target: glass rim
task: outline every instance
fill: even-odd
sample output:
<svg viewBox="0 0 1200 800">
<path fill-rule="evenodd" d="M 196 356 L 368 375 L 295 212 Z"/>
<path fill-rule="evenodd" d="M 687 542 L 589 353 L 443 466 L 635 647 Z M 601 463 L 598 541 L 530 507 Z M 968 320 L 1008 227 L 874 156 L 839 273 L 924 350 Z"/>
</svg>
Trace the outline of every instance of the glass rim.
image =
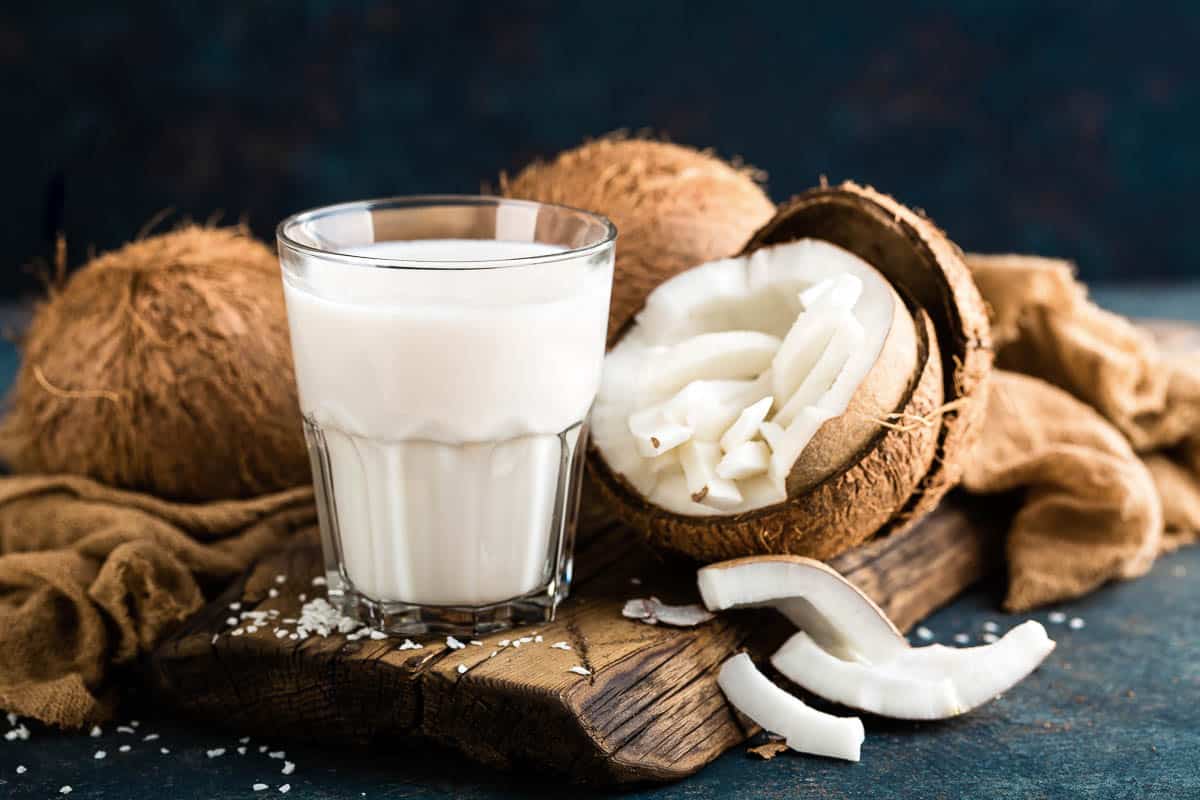
<svg viewBox="0 0 1200 800">
<path fill-rule="evenodd" d="M 276 227 L 276 237 L 281 246 L 321 259 L 383 269 L 430 270 L 445 272 L 505 269 L 534 266 L 566 260 L 574 260 L 602 251 L 614 243 L 618 234 L 616 226 L 604 215 L 567 205 L 488 195 L 442 194 L 402 195 L 346 202 L 307 209 L 284 218 Z M 445 206 L 480 207 L 514 205 L 530 208 L 544 208 L 581 215 L 599 224 L 604 233 L 598 240 L 582 246 L 544 254 L 509 258 L 458 260 L 418 258 L 414 259 L 378 257 L 321 248 L 299 242 L 287 232 L 297 226 L 327 217 L 358 211 L 393 208 L 411 208 Z"/>
</svg>

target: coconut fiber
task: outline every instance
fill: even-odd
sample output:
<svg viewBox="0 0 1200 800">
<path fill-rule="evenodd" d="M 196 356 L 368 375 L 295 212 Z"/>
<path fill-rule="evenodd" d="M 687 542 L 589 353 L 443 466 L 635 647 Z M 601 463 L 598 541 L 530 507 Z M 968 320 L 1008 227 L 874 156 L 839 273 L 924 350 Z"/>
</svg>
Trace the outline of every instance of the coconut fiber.
<svg viewBox="0 0 1200 800">
<path fill-rule="evenodd" d="M 1091 303 L 1068 262 L 1043 258 L 1003 255 L 966 258 L 992 314 L 998 371 L 993 375 L 979 449 L 969 463 L 963 481 L 966 490 L 981 493 L 1025 489 L 1025 500 L 1012 525 L 1007 546 L 1010 581 L 1006 605 L 1014 611 L 1081 595 L 1112 579 L 1132 578 L 1147 572 L 1159 552 L 1196 540 L 1200 532 L 1200 342 L 1170 326 L 1140 327 Z"/>
</svg>

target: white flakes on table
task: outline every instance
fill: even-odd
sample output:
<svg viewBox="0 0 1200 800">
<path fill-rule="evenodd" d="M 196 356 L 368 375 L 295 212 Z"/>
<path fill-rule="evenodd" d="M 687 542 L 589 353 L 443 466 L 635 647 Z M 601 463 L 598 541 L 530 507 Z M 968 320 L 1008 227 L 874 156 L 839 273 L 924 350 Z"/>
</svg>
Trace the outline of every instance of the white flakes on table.
<svg viewBox="0 0 1200 800">
<path fill-rule="evenodd" d="M 289 792 L 291 788 L 290 784 L 286 783 L 278 786 L 278 791 L 283 794 L 285 794 Z"/>
<path fill-rule="evenodd" d="M 302 639 L 314 633 L 325 638 L 334 633 L 347 634 L 361 627 L 360 623 L 353 619 L 344 615 L 323 598 L 317 598 L 302 605 L 300 618 L 297 623 L 297 635 Z"/>
<path fill-rule="evenodd" d="M 93 756 L 94 760 L 100 760 L 105 759 L 107 755 L 106 751 L 102 750 L 97 750 Z"/>
<path fill-rule="evenodd" d="M 137 731 L 131 726 L 118 726 L 115 730 L 119 733 L 129 734 L 133 734 Z"/>
<path fill-rule="evenodd" d="M 139 727 L 140 723 L 138 720 L 132 720 L 131 719 L 130 724 L 133 728 L 135 728 Z"/>
<path fill-rule="evenodd" d="M 287 630 L 283 628 L 277 628 L 275 631 L 275 637 L 281 639 L 286 637 L 289 635 Z"/>
<path fill-rule="evenodd" d="M 206 751 L 206 756 L 211 759 L 219 757 L 225 754 L 226 750 L 225 748 L 215 748 Z"/>
<path fill-rule="evenodd" d="M 534 635 L 533 639 L 535 643 L 541 643 L 545 640 L 544 639 L 542 635 Z"/>
<path fill-rule="evenodd" d="M 629 580 L 630 585 L 639 586 L 642 584 L 642 580 L 638 577 L 631 577 Z"/>
<path fill-rule="evenodd" d="M 165 747 L 161 747 L 160 749 L 160 753 L 164 755 L 170 754 L 171 751 L 167 748 Z"/>
<path fill-rule="evenodd" d="M 272 759 L 281 760 L 285 759 L 286 755 L 286 752 L 282 750 L 278 751 L 273 751 L 268 753 L 268 758 Z"/>
<path fill-rule="evenodd" d="M 298 597 L 299 601 L 303 603 L 307 601 L 307 596 L 305 593 L 301 593 Z"/>
<path fill-rule="evenodd" d="M 511 642 L 507 639 L 503 639 L 498 642 L 498 645 L 503 648 L 510 646 Z"/>
<path fill-rule="evenodd" d="M 322 576 L 317 576 L 312 579 L 311 584 L 316 587 L 321 587 L 327 585 L 327 579 Z"/>
<path fill-rule="evenodd" d="M 519 649 L 522 643 L 521 640 L 518 639 L 511 642 L 511 647 L 515 649 Z"/>
<path fill-rule="evenodd" d="M 244 630 L 241 628 L 235 628 L 231 633 L 232 636 L 240 636 L 244 634 Z"/>
<path fill-rule="evenodd" d="M 258 631 L 258 627 L 254 625 L 246 626 L 246 632 L 250 634 L 254 634 Z"/>
<path fill-rule="evenodd" d="M 483 642 L 479 640 L 471 640 L 470 639 L 469 644 L 473 646 L 481 647 L 483 646 Z"/>
<path fill-rule="evenodd" d="M 89 734 L 91 738 L 97 738 L 101 736 L 103 732 L 99 725 L 94 725 L 91 730 Z"/>
<path fill-rule="evenodd" d="M 984 622 L 983 627 L 984 631 L 991 633 L 997 633 L 999 630 L 999 626 L 996 622 L 988 620 Z"/>
<path fill-rule="evenodd" d="M 73 791 L 73 787 L 70 785 L 64 785 L 59 789 L 59 793 L 65 795 L 69 794 Z"/>
<path fill-rule="evenodd" d="M 423 645 L 414 642 L 410 639 L 406 639 L 396 648 L 401 651 L 422 649 Z"/>
<path fill-rule="evenodd" d="M 272 599 L 278 598 L 280 593 L 276 588 L 273 587 L 268 590 L 268 597 Z"/>
<path fill-rule="evenodd" d="M 285 762 L 280 772 L 284 775 L 289 775 L 293 774 L 295 770 L 295 766 L 294 762 L 286 761 Z"/>
<path fill-rule="evenodd" d="M 18 740 L 25 741 L 30 738 L 30 732 L 24 724 L 21 724 L 5 733 L 4 738 L 7 741 L 14 741 Z"/>
<path fill-rule="evenodd" d="M 263 753 L 267 752 L 269 746 L 265 745 L 260 745 L 258 749 L 258 753 Z"/>
<path fill-rule="evenodd" d="M 549 646 L 553 649 L 557 649 L 561 650 L 568 651 L 572 649 L 570 645 L 565 641 L 557 641 Z"/>
<path fill-rule="evenodd" d="M 459 675 L 465 674 L 468 670 L 467 665 L 461 664 L 457 666 L 457 671 Z"/>
<path fill-rule="evenodd" d="M 216 644 L 219 638 L 219 634 L 213 634 L 210 644 L 214 645 Z"/>
<path fill-rule="evenodd" d="M 248 749 L 244 746 L 239 746 L 235 749 L 238 755 L 245 755 Z"/>
<path fill-rule="evenodd" d="M 19 718 L 17 714 L 13 712 L 7 712 L 6 717 L 8 723 L 10 727 L 15 726 L 18 722 Z"/>
<path fill-rule="evenodd" d="M 915 632 L 917 637 L 924 641 L 931 641 L 934 637 L 934 632 L 927 627 L 920 625 Z"/>
<path fill-rule="evenodd" d="M 256 792 L 263 791 L 269 788 L 267 784 L 259 782 L 261 783 L 254 783 L 252 786 L 252 790 Z"/>
<path fill-rule="evenodd" d="M 660 623 L 680 627 L 693 627 L 712 620 L 715 616 L 702 606 L 695 604 L 674 606 L 663 603 L 656 597 L 636 598 L 627 601 L 622 610 L 622 616 L 652 625 Z"/>
<path fill-rule="evenodd" d="M 15 770 L 17 774 L 24 774 L 28 769 L 23 765 L 18 765 Z"/>
<path fill-rule="evenodd" d="M 494 650 L 489 654 L 488 658 L 493 658 L 497 655 L 499 651 L 498 650 Z"/>
<path fill-rule="evenodd" d="M 530 643 L 534 641 L 533 636 L 525 636 L 518 639 L 517 642 L 524 644 Z"/>
<path fill-rule="evenodd" d="M 251 740 L 251 736 L 244 736 L 238 739 L 239 744 L 248 744 Z"/>
<path fill-rule="evenodd" d="M 387 638 L 387 634 L 385 632 L 378 630 L 371 630 L 369 635 L 371 640 L 382 640 Z"/>
<path fill-rule="evenodd" d="M 999 638 L 997 634 L 989 632 L 985 632 L 981 637 L 982 641 L 988 644 L 995 643 Z"/>
<path fill-rule="evenodd" d="M 579 665 L 569 667 L 568 672 L 583 676 L 587 676 L 591 675 L 591 671 L 584 667 Z"/>
<path fill-rule="evenodd" d="M 231 602 L 228 606 L 229 609 L 233 611 L 239 611 L 241 608 L 241 602 Z"/>
<path fill-rule="evenodd" d="M 159 734 L 155 733 L 151 733 L 143 737 L 143 741 L 147 742 L 151 742 L 156 740 L 160 738 Z"/>
<path fill-rule="evenodd" d="M 965 633 L 959 633 L 954 635 L 953 639 L 955 643 L 962 645 L 968 644 L 970 640 L 969 635 Z"/>
<path fill-rule="evenodd" d="M 287 580 L 287 576 L 283 574 L 279 574 L 275 576 L 275 584 L 284 584 Z"/>
<path fill-rule="evenodd" d="M 299 640 L 301 636 L 297 633 L 293 633 L 288 636 L 289 640 Z"/>
<path fill-rule="evenodd" d="M 128 745 L 121 745 L 118 749 L 120 753 L 125 753 L 130 752 L 132 746 Z"/>
<path fill-rule="evenodd" d="M 1063 624 L 1067 619 L 1067 615 L 1064 613 L 1059 611 L 1049 612 L 1048 621 L 1053 624 Z"/>
<path fill-rule="evenodd" d="M 1074 617 L 1069 620 L 1068 627 L 1073 630 L 1079 630 L 1085 627 L 1086 623 L 1083 619 L 1078 617 Z"/>
</svg>

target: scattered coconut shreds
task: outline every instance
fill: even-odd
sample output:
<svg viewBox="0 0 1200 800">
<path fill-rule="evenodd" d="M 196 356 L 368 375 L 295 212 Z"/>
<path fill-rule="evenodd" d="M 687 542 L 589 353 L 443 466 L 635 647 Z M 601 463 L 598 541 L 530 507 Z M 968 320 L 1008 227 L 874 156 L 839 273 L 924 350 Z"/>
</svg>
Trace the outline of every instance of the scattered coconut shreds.
<svg viewBox="0 0 1200 800">
<path fill-rule="evenodd" d="M 305 593 L 301 593 L 298 597 L 299 601 L 303 603 L 307 601 L 307 596 Z"/>
<path fill-rule="evenodd" d="M 642 584 L 642 580 L 637 577 L 631 577 L 629 580 L 630 584 L 635 585 L 633 586 L 638 586 Z"/>
<path fill-rule="evenodd" d="M 211 644 L 214 645 L 216 644 L 219 638 L 219 634 L 214 634 L 211 639 Z"/>
<path fill-rule="evenodd" d="M 311 584 L 316 587 L 321 587 L 327 585 L 327 579 L 322 576 L 317 576 L 312 579 Z"/>
<path fill-rule="evenodd" d="M 387 638 L 387 634 L 385 632 L 378 630 L 371 630 L 369 636 L 370 640 L 382 640 Z"/>
<path fill-rule="evenodd" d="M 279 597 L 279 591 L 273 587 L 268 590 L 268 597 L 272 599 Z"/>
<path fill-rule="evenodd" d="M 18 765 L 15 770 L 17 774 L 24 774 L 28 769 L 23 765 Z"/>
<path fill-rule="evenodd" d="M 989 632 L 987 632 L 982 635 L 981 639 L 986 643 L 990 644 L 996 642 L 999 638 L 997 634 Z"/>
<path fill-rule="evenodd" d="M 131 745 L 122 745 L 118 748 L 119 752 L 126 753 L 131 751 Z"/>
<path fill-rule="evenodd" d="M 1056 611 L 1048 613 L 1048 621 L 1053 624 L 1061 624 L 1067 620 L 1066 613 Z"/>
<path fill-rule="evenodd" d="M 553 649 L 557 649 L 561 650 L 568 651 L 572 649 L 568 643 L 564 641 L 560 641 L 552 644 L 549 646 Z"/>
<path fill-rule="evenodd" d="M 228 608 L 233 611 L 237 611 L 241 609 L 241 602 L 233 602 L 229 604 Z"/>
<path fill-rule="evenodd" d="M 769 760 L 786 751 L 788 747 L 784 742 L 772 741 L 757 746 L 748 748 L 749 753 L 755 755 L 764 760 Z"/>
<path fill-rule="evenodd" d="M 64 785 L 59 789 L 59 793 L 65 795 L 69 794 L 73 791 L 73 787 L 70 785 Z"/>
<path fill-rule="evenodd" d="M 471 640 L 470 639 L 469 644 L 473 646 L 481 647 L 483 646 L 483 642 L 479 640 Z"/>
<path fill-rule="evenodd" d="M 591 671 L 586 668 L 582 666 L 577 665 L 569 668 L 568 672 L 583 676 L 591 676 Z"/>
<path fill-rule="evenodd" d="M 302 605 L 300 618 L 297 622 L 297 635 L 302 639 L 313 634 L 327 637 L 335 633 L 347 634 L 361 627 L 359 622 L 344 615 L 323 598 L 317 598 Z"/>
<path fill-rule="evenodd" d="M 135 729 L 131 726 L 118 726 L 116 729 L 118 733 L 131 734 L 135 734 Z"/>
<path fill-rule="evenodd" d="M 959 633 L 954 635 L 953 639 L 955 643 L 964 645 L 969 643 L 970 639 L 969 635 L 965 633 Z"/>
<path fill-rule="evenodd" d="M 91 730 L 89 734 L 92 738 L 97 738 L 101 736 L 103 732 L 99 725 L 94 725 Z"/>
<path fill-rule="evenodd" d="M 289 792 L 291 788 L 290 784 L 285 783 L 279 786 L 278 789 L 279 792 L 285 794 Z"/>
<path fill-rule="evenodd" d="M 1078 617 L 1074 617 L 1069 620 L 1068 627 L 1073 630 L 1078 630 L 1084 628 L 1086 624 L 1084 620 Z"/>
<path fill-rule="evenodd" d="M 534 635 L 533 639 L 535 643 L 541 643 L 544 641 L 543 636 L 539 635 Z"/>
<path fill-rule="evenodd" d="M 18 741 L 16 740 L 27 741 L 30 737 L 30 732 L 24 724 L 21 724 L 5 733 L 4 737 L 6 741 Z"/>
<path fill-rule="evenodd" d="M 917 637 L 922 640 L 927 641 L 934 639 L 934 633 L 928 628 L 924 626 L 919 626 L 915 632 Z"/>
<path fill-rule="evenodd" d="M 164 755 L 170 754 L 171 751 L 167 748 L 165 747 L 161 747 L 160 749 L 160 753 Z"/>
<path fill-rule="evenodd" d="M 211 759 L 219 757 L 225 754 L 226 750 L 225 748 L 215 748 L 206 751 L 206 756 Z"/>
<path fill-rule="evenodd" d="M 239 744 L 247 744 L 251 741 L 251 737 L 248 736 L 244 736 L 239 739 Z"/>
<path fill-rule="evenodd" d="M 130 725 L 134 728 L 135 728 L 139 727 L 140 723 L 138 720 L 131 720 Z"/>
<path fill-rule="evenodd" d="M 268 745 L 260 745 L 258 749 L 259 754 L 260 753 L 266 753 L 268 749 Z"/>
<path fill-rule="evenodd" d="M 244 746 L 238 746 L 235 751 L 240 755 L 245 755 L 248 749 Z"/>
<path fill-rule="evenodd" d="M 286 756 L 286 752 L 282 750 L 278 751 L 273 751 L 267 754 L 270 759 L 283 760 Z"/>
<path fill-rule="evenodd" d="M 160 738 L 159 734 L 155 733 L 151 733 L 143 737 L 143 741 L 147 742 L 151 742 L 156 740 Z"/>
<path fill-rule="evenodd" d="M 989 633 L 997 633 L 999 630 L 999 626 L 996 622 L 988 620 L 983 623 L 983 630 Z"/>
<path fill-rule="evenodd" d="M 503 639 L 498 642 L 498 645 L 503 648 L 510 646 L 511 642 L 507 639 Z"/>
<path fill-rule="evenodd" d="M 97 750 L 94 754 L 93 758 L 96 760 L 100 760 L 105 759 L 107 755 L 106 751 L 102 750 Z"/>
<path fill-rule="evenodd" d="M 462 649 L 466 646 L 460 641 L 452 636 L 447 636 L 445 642 L 447 647 L 452 650 L 457 650 Z"/>
<path fill-rule="evenodd" d="M 252 790 L 256 792 L 263 791 L 269 788 L 267 784 L 259 782 L 261 783 L 254 783 L 252 786 Z"/>
<path fill-rule="evenodd" d="M 278 584 L 284 584 L 287 580 L 287 575 L 280 574 L 275 577 L 275 582 Z"/>
<path fill-rule="evenodd" d="M 244 634 L 244 630 L 241 628 L 236 628 L 231 633 L 232 636 L 240 636 Z"/>
<path fill-rule="evenodd" d="M 653 625 L 660 623 L 677 627 L 693 627 L 712 620 L 715 615 L 699 604 L 673 606 L 662 603 L 657 597 L 637 598 L 627 601 L 621 612 L 624 617 L 641 621 Z"/>
<path fill-rule="evenodd" d="M 7 712 L 6 717 L 8 723 L 10 727 L 17 724 L 19 719 L 18 715 L 13 712 Z"/>
<path fill-rule="evenodd" d="M 288 630 L 281 628 L 275 629 L 275 634 L 276 638 L 285 638 L 288 634 Z"/>
<path fill-rule="evenodd" d="M 397 649 L 402 651 L 409 650 L 415 650 L 422 649 L 423 645 L 414 642 L 410 639 L 405 639 L 398 647 Z"/>
<path fill-rule="evenodd" d="M 285 761 L 281 771 L 282 775 L 289 775 L 293 774 L 295 770 L 295 766 L 294 762 Z"/>
<path fill-rule="evenodd" d="M 465 674 L 468 670 L 467 665 L 461 664 L 457 666 L 457 671 L 459 675 Z"/>
</svg>

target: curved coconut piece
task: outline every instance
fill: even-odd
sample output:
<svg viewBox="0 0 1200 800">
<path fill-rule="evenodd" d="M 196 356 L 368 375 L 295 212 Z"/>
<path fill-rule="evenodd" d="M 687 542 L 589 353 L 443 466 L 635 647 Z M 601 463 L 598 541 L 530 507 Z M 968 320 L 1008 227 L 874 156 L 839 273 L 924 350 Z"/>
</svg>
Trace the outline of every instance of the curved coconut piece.
<svg viewBox="0 0 1200 800">
<path fill-rule="evenodd" d="M 1040 623 L 1030 620 L 1016 627 L 995 643 L 971 648 L 949 648 L 939 644 L 905 650 L 891 660 L 862 662 L 844 661 L 821 647 L 805 632 L 794 635 L 771 658 L 772 665 L 787 678 L 815 695 L 853 708 L 893 718 L 919 720 L 943 719 L 965 713 L 991 700 L 1013 687 L 1036 669 L 1056 646 Z"/>
<path fill-rule="evenodd" d="M 765 730 L 784 736 L 788 747 L 799 752 L 859 762 L 865 732 L 861 719 L 836 717 L 812 708 L 773 683 L 760 672 L 745 652 L 725 660 L 718 675 L 718 684 L 729 703 Z"/>
<path fill-rule="evenodd" d="M 936 460 L 919 487 L 887 525 L 887 530 L 901 529 L 933 509 L 944 494 L 961 479 L 963 461 L 975 441 L 985 405 L 976 401 L 992 367 L 993 354 L 986 308 L 958 247 L 928 219 L 889 196 L 848 181 L 837 187 L 823 187 L 807 191 L 781 206 L 773 219 L 753 235 L 743 252 L 750 253 L 761 247 L 806 238 L 819 238 L 838 245 L 870 262 L 932 318 L 942 360 L 945 402 L 951 405 L 943 414 Z"/>
<path fill-rule="evenodd" d="M 646 446 L 620 448 L 612 444 L 626 417 L 605 407 L 606 385 L 633 383 L 642 362 L 624 357 L 628 338 L 639 335 L 637 326 L 628 326 L 606 361 L 604 378 L 592 422 L 591 472 L 616 515 L 659 545 L 707 562 L 758 553 L 789 553 L 828 559 L 868 538 L 903 508 L 930 470 L 939 443 L 937 422 L 884 425 L 879 420 L 893 414 L 899 420 L 935 420 L 943 398 L 942 366 L 935 329 L 925 312 L 876 278 L 863 284 L 882 286 L 887 298 L 882 304 L 895 314 L 876 360 L 843 409 L 830 417 L 814 417 L 811 435 L 786 473 L 786 492 L 766 480 L 747 480 L 734 487 L 708 476 L 699 492 L 692 483 L 699 463 L 711 464 L 714 455 L 706 445 L 686 446 L 694 431 L 685 425 L 645 430 Z M 753 276 L 757 264 L 708 263 L 677 276 L 651 295 L 637 323 L 658 331 L 673 330 L 665 320 L 674 319 L 681 336 L 706 335 L 702 309 L 708 290 L 736 297 L 746 284 L 733 267 L 743 267 Z M 826 278 L 836 278 L 851 260 L 859 269 L 875 273 L 868 264 L 824 242 L 796 243 L 796 258 L 808 265 L 816 255 L 836 261 Z M 764 311 L 762 320 L 735 320 L 736 324 L 759 325 L 776 329 L 785 312 Z M 895 364 L 913 364 L 907 379 L 896 383 Z M 788 268 L 786 263 L 758 264 L 767 273 Z M 684 468 L 682 475 L 670 472 L 676 450 Z M 748 405 L 771 392 L 750 390 Z M 646 456 L 666 457 L 664 462 L 644 464 Z M 657 302 L 669 288 L 673 302 Z M 631 430 L 642 420 L 629 418 Z"/>
<path fill-rule="evenodd" d="M 619 231 L 610 315 L 609 339 L 640 308 L 646 296 L 663 281 L 688 267 L 736 254 L 753 232 L 770 219 L 776 208 L 757 182 L 757 171 L 728 163 L 707 152 L 665 142 L 606 137 L 559 154 L 553 161 L 532 163 L 514 176 L 500 175 L 500 191 L 504 196 L 563 204 L 606 215 Z"/>
<path fill-rule="evenodd" d="M 792 556 L 768 556 L 738 559 L 700 569 L 697 580 L 704 604 L 710 610 L 767 606 L 777 609 L 801 629 L 772 658 L 772 664 L 788 679 L 822 698 L 883 716 L 905 719 L 941 719 L 967 712 L 1005 692 L 1037 668 L 1055 647 L 1040 622 L 1023 622 L 995 643 L 971 648 L 949 648 L 938 644 L 914 649 L 879 608 L 849 581 L 821 562 Z"/>
</svg>

